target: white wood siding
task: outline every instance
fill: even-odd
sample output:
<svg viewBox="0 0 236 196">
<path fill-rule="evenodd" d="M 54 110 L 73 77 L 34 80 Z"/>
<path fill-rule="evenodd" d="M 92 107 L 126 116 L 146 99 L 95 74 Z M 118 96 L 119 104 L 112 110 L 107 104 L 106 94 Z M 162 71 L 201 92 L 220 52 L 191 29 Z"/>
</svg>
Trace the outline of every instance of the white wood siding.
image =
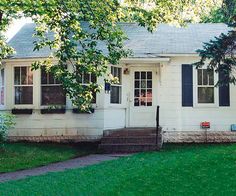
<svg viewBox="0 0 236 196">
<path fill-rule="evenodd" d="M 110 95 L 103 90 L 97 97 L 97 101 L 94 114 L 73 114 L 72 111 L 71 101 L 67 98 L 67 109 L 66 114 L 40 114 L 40 101 L 41 97 L 40 76 L 40 70 L 34 71 L 34 94 L 33 98 L 34 102 L 32 106 L 19 106 L 22 108 L 34 108 L 33 115 L 17 115 L 16 120 L 16 128 L 10 131 L 10 136 L 35 136 L 72 135 L 101 136 L 104 129 L 114 129 L 128 126 L 129 122 L 129 108 L 130 100 L 132 93 L 133 77 L 129 74 L 123 75 L 122 80 L 122 104 L 110 104 Z M 211 121 L 211 131 L 226 131 L 230 130 L 230 125 L 236 123 L 236 86 L 230 85 L 230 107 L 225 107 L 213 106 L 203 107 L 197 106 L 195 97 L 194 100 L 194 107 L 182 107 L 181 64 L 189 64 L 197 61 L 199 57 L 192 57 L 188 56 L 180 57 L 171 57 L 169 62 L 159 62 L 149 64 L 142 61 L 142 63 L 134 62 L 125 65 L 125 61 L 122 61 L 123 68 L 128 68 L 138 66 L 152 66 L 156 72 L 156 79 L 152 82 L 157 84 L 156 93 L 152 95 L 156 99 L 155 104 L 160 106 L 160 123 L 164 131 L 202 131 L 200 128 L 200 122 L 205 121 Z M 14 82 L 13 73 L 13 67 L 23 65 L 31 65 L 31 61 L 8 61 L 5 69 L 6 83 L 6 87 L 5 91 L 6 95 L 6 105 L 5 110 L 9 111 L 15 107 L 14 102 L 13 86 Z M 99 83 L 104 85 L 104 79 L 99 77 Z M 153 111 L 153 116 L 157 115 Z M 196 84 L 194 81 L 194 90 Z M 195 68 L 193 71 L 196 72 Z M 215 90 L 218 91 L 217 87 Z"/>
</svg>

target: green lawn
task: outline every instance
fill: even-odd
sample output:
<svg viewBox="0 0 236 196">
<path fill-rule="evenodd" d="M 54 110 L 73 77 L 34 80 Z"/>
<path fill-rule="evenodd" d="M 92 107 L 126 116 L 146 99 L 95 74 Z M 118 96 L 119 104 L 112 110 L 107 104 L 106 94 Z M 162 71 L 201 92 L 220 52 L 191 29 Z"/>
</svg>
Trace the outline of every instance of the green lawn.
<svg viewBox="0 0 236 196">
<path fill-rule="evenodd" d="M 92 195 L 228 195 L 236 195 L 236 144 L 227 145 L 188 145 L 180 146 L 172 145 L 165 148 L 162 152 L 142 153 L 112 161 L 110 161 L 100 164 L 79 169 L 68 170 L 64 172 L 52 173 L 42 176 L 28 178 L 24 180 L 7 182 L 0 184 L 0 195 Z"/>
<path fill-rule="evenodd" d="M 5 151 L 0 151 L 0 173 L 13 171 L 35 167 L 49 164 L 49 163 L 61 161 L 76 157 L 77 156 L 81 156 L 90 153 L 90 149 L 83 147 L 67 145 L 55 144 L 33 143 L 10 143 L 5 145 Z"/>
</svg>

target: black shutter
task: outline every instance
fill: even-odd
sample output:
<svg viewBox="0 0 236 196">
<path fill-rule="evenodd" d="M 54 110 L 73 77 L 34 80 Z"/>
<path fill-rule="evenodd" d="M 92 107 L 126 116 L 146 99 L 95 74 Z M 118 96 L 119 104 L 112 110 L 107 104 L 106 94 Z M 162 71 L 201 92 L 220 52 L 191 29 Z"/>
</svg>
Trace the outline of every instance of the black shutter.
<svg viewBox="0 0 236 196">
<path fill-rule="evenodd" d="M 230 85 L 228 84 L 229 85 L 223 84 L 225 85 L 220 85 L 219 88 L 219 106 L 230 106 Z M 227 78 L 224 77 L 230 77 L 226 75 L 222 72 L 219 72 L 219 81 L 227 81 Z"/>
<path fill-rule="evenodd" d="M 193 66 L 188 64 L 183 64 L 182 67 L 182 106 L 185 107 L 189 107 L 193 106 Z"/>
</svg>

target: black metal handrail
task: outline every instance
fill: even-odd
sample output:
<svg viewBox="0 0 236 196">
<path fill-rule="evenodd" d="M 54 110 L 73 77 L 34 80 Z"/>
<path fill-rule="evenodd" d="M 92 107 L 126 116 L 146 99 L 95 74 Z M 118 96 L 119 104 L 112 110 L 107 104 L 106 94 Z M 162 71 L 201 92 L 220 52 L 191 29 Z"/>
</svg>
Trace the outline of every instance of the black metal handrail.
<svg viewBox="0 0 236 196">
<path fill-rule="evenodd" d="M 156 113 L 156 145 L 158 145 L 158 138 L 159 124 L 159 112 L 160 106 L 157 106 Z"/>
</svg>

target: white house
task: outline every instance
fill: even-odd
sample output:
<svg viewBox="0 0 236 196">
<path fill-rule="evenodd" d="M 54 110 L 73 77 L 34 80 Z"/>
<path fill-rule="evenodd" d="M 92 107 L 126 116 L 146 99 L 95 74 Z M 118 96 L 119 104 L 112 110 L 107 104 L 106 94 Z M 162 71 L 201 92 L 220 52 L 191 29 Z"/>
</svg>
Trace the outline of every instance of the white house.
<svg viewBox="0 0 236 196">
<path fill-rule="evenodd" d="M 156 127 L 156 107 L 160 105 L 160 124 L 164 132 L 164 140 L 169 142 L 194 141 L 204 141 L 205 131 L 200 127 L 200 122 L 210 122 L 210 127 L 207 131 L 211 134 L 213 139 L 224 141 L 233 141 L 236 137 L 231 130 L 231 125 L 236 123 L 236 87 L 232 85 L 218 88 L 214 86 L 218 79 L 218 74 L 213 72 L 207 73 L 206 68 L 195 69 L 191 64 L 199 60 L 196 50 L 202 48 L 203 43 L 229 30 L 225 24 L 192 24 L 183 29 L 166 25 L 159 25 L 156 31 L 151 34 L 147 30 L 132 23 L 120 24 L 130 38 L 126 43 L 126 47 L 133 50 L 133 56 L 122 60 L 119 65 L 110 66 L 111 73 L 120 78 L 120 83 L 112 86 L 110 92 L 103 91 L 96 95 L 96 99 L 93 105 L 95 110 L 93 114 L 83 114 L 73 113 L 73 108 L 69 99 L 65 97 L 61 89 L 61 85 L 48 74 L 40 70 L 34 71 L 30 70 L 31 63 L 38 59 L 46 58 L 49 53 L 47 49 L 37 52 L 33 52 L 33 39 L 34 24 L 26 24 L 8 43 L 15 48 L 16 54 L 10 58 L 5 60 L 0 76 L 0 112 L 27 113 L 29 114 L 16 114 L 16 127 L 10 131 L 10 139 L 15 140 L 56 140 L 64 139 L 80 141 L 95 140 L 101 137 L 104 130 L 131 127 Z M 43 109 L 52 104 L 66 105 L 66 110 L 60 113 L 46 114 Z M 83 82 L 85 84 L 94 79 L 89 75 L 85 75 Z M 104 86 L 104 78 L 98 78 L 98 82 Z"/>
</svg>

